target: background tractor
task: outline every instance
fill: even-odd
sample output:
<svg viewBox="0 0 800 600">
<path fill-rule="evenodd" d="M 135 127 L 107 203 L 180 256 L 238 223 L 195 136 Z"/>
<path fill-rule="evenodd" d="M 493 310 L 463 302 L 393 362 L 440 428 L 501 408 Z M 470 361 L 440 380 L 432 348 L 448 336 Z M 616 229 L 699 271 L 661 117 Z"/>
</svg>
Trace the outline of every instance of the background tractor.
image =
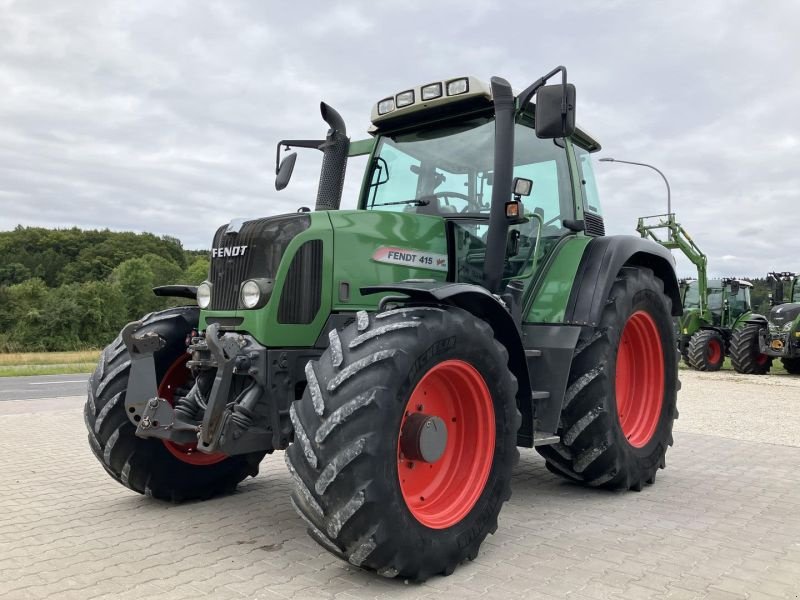
<svg viewBox="0 0 800 600">
<path fill-rule="evenodd" d="M 770 272 L 767 278 L 773 285 L 771 296 L 771 308 L 767 318 L 759 317 L 749 319 L 743 327 L 735 332 L 731 344 L 731 360 L 734 368 L 738 373 L 763 374 L 769 372 L 774 358 L 780 358 L 785 369 L 791 374 L 800 374 L 800 277 L 790 272 Z"/>
<path fill-rule="evenodd" d="M 744 326 L 747 321 L 758 317 L 753 315 L 750 292 L 753 286 L 749 281 L 730 278 L 708 280 L 707 275 L 707 258 L 687 232 L 675 219 L 675 214 L 670 214 L 641 217 L 638 221 L 637 230 L 642 238 L 652 239 L 666 248 L 680 250 L 697 268 L 697 278 L 680 281 L 683 316 L 677 320 L 678 338 L 678 347 L 685 363 L 691 368 L 702 371 L 716 371 L 720 369 L 729 350 L 733 333 Z"/>
<path fill-rule="evenodd" d="M 678 383 L 673 318 L 682 312 L 672 256 L 661 246 L 634 236 L 606 236 L 589 156 L 601 146 L 575 124 L 575 91 L 560 66 L 515 95 L 507 81 L 494 77 L 488 85 L 470 76 L 438 81 L 386 96 L 373 106 L 370 139 L 351 142 L 339 113 L 322 103 L 322 116 L 329 126 L 326 139 L 279 142 L 275 187 L 286 188 L 297 154 L 280 155 L 283 146 L 320 149 L 323 157 L 315 210 L 226 223 L 214 235 L 209 279 L 196 289 L 176 285 L 157 292 L 196 298 L 198 306 L 174 308 L 129 324 L 103 354 L 90 383 L 85 415 L 92 449 L 111 477 L 135 491 L 173 500 L 203 498 L 228 491 L 256 472 L 265 453 L 286 449 L 286 465 L 295 483 L 291 501 L 317 543 L 350 563 L 385 575 L 421 580 L 438 573 L 448 574 L 461 562 L 475 557 L 485 536 L 495 531 L 501 505 L 510 497 L 511 473 L 521 447 L 538 449 L 552 472 L 587 486 L 637 490 L 654 481 L 672 441 Z M 370 155 L 356 210 L 339 210 L 348 156 Z M 559 74 L 561 83 L 544 85 Z"/>
</svg>

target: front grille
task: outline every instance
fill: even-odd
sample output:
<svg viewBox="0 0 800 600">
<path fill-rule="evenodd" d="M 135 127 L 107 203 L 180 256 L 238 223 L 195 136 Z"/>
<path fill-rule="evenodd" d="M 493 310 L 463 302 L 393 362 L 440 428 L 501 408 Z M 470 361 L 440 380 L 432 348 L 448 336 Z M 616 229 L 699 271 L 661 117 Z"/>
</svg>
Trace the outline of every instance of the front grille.
<svg viewBox="0 0 800 600">
<path fill-rule="evenodd" d="M 604 221 L 601 216 L 585 212 L 584 213 L 585 232 L 589 235 L 596 236 L 605 236 Z"/>
<path fill-rule="evenodd" d="M 239 306 L 239 293 L 242 282 L 248 279 L 257 278 L 274 279 L 285 250 L 293 238 L 310 226 L 310 216 L 302 214 L 290 214 L 249 221 L 243 224 L 238 233 L 227 233 L 228 225 L 219 228 L 214 237 L 213 247 L 217 252 L 222 251 L 223 256 L 212 257 L 209 276 L 213 288 L 209 310 L 236 310 Z M 226 247 L 232 250 L 224 257 Z M 245 247 L 243 254 L 240 247 Z"/>
<path fill-rule="evenodd" d="M 282 290 L 278 314 L 278 322 L 284 324 L 307 324 L 313 321 L 321 305 L 322 279 L 323 244 L 321 240 L 310 240 L 301 245 L 294 257 L 291 264 Z"/>
</svg>

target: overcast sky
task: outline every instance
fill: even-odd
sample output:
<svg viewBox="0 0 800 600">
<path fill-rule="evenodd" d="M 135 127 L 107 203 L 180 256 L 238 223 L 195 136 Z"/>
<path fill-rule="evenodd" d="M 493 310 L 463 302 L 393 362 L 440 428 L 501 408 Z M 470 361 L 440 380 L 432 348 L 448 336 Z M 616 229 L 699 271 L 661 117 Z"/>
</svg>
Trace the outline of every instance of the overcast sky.
<svg viewBox="0 0 800 600">
<path fill-rule="evenodd" d="M 290 186 L 280 194 L 273 189 L 275 143 L 282 138 L 315 138 L 325 135 L 317 104 L 323 99 L 342 112 L 352 138 L 364 137 L 372 104 L 382 97 L 420 83 L 469 73 L 483 79 L 500 74 L 519 90 L 557 64 L 565 64 L 578 91 L 577 120 L 604 145 L 598 155 L 651 163 L 668 174 L 676 215 L 708 255 L 711 274 L 756 276 L 772 269 L 800 271 L 800 4 L 795 0 L 762 2 L 725 0 L 650 2 L 613 0 L 574 2 L 421 1 L 374 2 L 156 1 L 0 1 L 0 230 L 25 225 L 147 231 L 178 236 L 188 248 L 206 248 L 216 227 L 233 217 L 275 214 L 314 204 L 320 158 L 317 152 L 303 151 Z M 642 167 L 596 163 L 608 233 L 633 233 L 637 216 L 666 211 L 666 189 L 656 173 Z M 354 205 L 351 192 L 342 205 Z M 681 262 L 682 275 L 692 272 Z"/>
</svg>

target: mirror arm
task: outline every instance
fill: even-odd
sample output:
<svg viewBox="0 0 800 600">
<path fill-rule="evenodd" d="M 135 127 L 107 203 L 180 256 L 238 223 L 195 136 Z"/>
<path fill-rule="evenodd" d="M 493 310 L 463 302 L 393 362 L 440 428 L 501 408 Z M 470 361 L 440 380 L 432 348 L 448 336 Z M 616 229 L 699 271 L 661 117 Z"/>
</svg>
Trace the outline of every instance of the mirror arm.
<svg viewBox="0 0 800 600">
<path fill-rule="evenodd" d="M 567 95 L 566 91 L 567 77 L 567 69 L 563 65 L 557 67 L 533 83 L 517 96 L 519 110 L 523 110 L 525 106 L 529 103 L 536 91 L 546 83 L 548 79 L 560 72 L 562 73 L 562 84 L 564 91 L 562 98 L 562 115 L 567 115 Z"/>
<path fill-rule="evenodd" d="M 276 163 L 275 172 L 277 176 L 280 164 L 280 159 L 281 147 L 285 145 L 285 150 L 289 150 L 293 147 L 302 148 L 308 148 L 322 150 L 321 146 L 325 143 L 326 140 L 282 140 L 277 143 L 276 152 Z"/>
</svg>

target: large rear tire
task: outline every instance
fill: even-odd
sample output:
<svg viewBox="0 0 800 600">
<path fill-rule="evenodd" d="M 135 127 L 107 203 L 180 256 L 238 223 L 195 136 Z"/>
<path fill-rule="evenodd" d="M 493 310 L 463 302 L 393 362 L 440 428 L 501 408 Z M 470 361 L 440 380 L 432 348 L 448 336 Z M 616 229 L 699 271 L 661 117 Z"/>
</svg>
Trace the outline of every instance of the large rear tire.
<svg viewBox="0 0 800 600">
<path fill-rule="evenodd" d="M 723 365 L 725 357 L 725 343 L 724 339 L 720 333 L 714 330 L 699 330 L 690 339 L 687 349 L 687 364 L 692 368 L 699 371 L 705 371 L 710 372 L 719 371 Z"/>
<path fill-rule="evenodd" d="M 748 323 L 735 330 L 731 336 L 730 351 L 731 363 L 735 371 L 742 374 L 754 374 L 761 375 L 766 374 L 770 371 L 773 358 L 760 352 L 759 343 L 759 336 L 763 326 L 757 323 Z"/>
<path fill-rule="evenodd" d="M 97 458 L 112 478 L 133 491 L 174 502 L 206 498 L 233 491 L 239 482 L 258 473 L 258 466 L 265 453 L 259 452 L 239 456 L 209 455 L 194 451 L 190 448 L 151 438 L 145 439 L 136 436 L 134 427 L 125 412 L 125 397 L 130 371 L 130 356 L 120 337 L 103 350 L 98 366 L 90 378 L 84 413 L 90 447 Z M 159 394 L 170 399 L 179 385 L 191 385 L 188 371 L 183 364 L 186 356 L 187 337 L 197 325 L 199 310 L 195 307 L 179 307 L 147 315 L 140 333 L 155 331 L 166 341 L 166 346 L 154 354 Z"/>
<path fill-rule="evenodd" d="M 566 478 L 595 487 L 641 490 L 645 483 L 654 483 L 658 468 L 665 468 L 665 452 L 673 442 L 672 433 L 673 422 L 678 415 L 676 404 L 678 386 L 677 371 L 678 358 L 671 318 L 671 301 L 664 291 L 663 283 L 650 269 L 626 267 L 621 270 L 610 292 L 598 328 L 582 337 L 575 351 L 559 427 L 560 443 L 537 448 L 551 471 Z"/>
<path fill-rule="evenodd" d="M 360 311 L 355 322 L 340 332 L 330 331 L 330 346 L 317 361 L 311 361 L 306 368 L 308 385 L 302 399 L 292 406 L 291 415 L 295 430 L 295 443 L 287 450 L 287 464 L 296 482 L 292 502 L 309 526 L 309 534 L 326 549 L 355 565 L 389 576 L 422 581 L 435 574 L 450 574 L 461 561 L 475 558 L 486 535 L 495 531 L 500 508 L 510 495 L 511 470 L 519 458 L 515 435 L 521 421 L 516 402 L 517 382 L 508 367 L 508 354 L 487 323 L 462 310 L 451 307 L 407 307 L 372 315 Z M 439 434 L 423 437 L 422 430 L 432 430 Z"/>
<path fill-rule="evenodd" d="M 800 357 L 796 358 L 783 358 L 781 359 L 784 369 L 790 374 L 796 375 L 800 375 Z"/>
</svg>

